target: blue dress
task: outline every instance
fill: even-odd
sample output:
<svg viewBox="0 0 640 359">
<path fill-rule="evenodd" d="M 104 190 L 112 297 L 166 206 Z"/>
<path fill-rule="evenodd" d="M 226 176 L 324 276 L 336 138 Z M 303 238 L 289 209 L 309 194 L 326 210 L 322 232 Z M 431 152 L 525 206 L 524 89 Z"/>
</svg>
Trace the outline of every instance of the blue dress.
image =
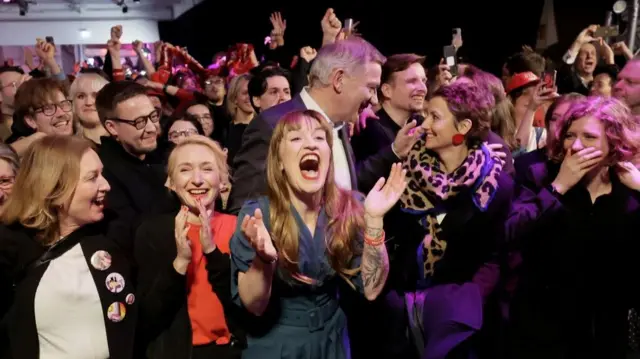
<svg viewBox="0 0 640 359">
<path fill-rule="evenodd" d="M 338 287 L 344 288 L 345 280 L 336 274 L 330 266 L 326 255 L 325 232 L 328 222 L 324 208 L 319 216 L 314 236 L 312 235 L 295 209 L 290 207 L 300 232 L 299 245 L 299 267 L 301 273 L 318 281 L 312 285 L 295 281 L 278 270 L 274 276 L 270 301 L 265 313 L 259 317 L 249 315 L 247 322 L 248 346 L 242 354 L 242 359 L 345 359 L 350 357 L 345 313 L 338 306 Z M 232 279 L 231 292 L 234 302 L 242 307 L 238 291 L 238 272 L 247 272 L 256 253 L 242 233 L 240 226 L 245 215 L 253 215 L 256 208 L 260 208 L 265 219 L 269 218 L 268 198 L 263 197 L 256 201 L 247 201 L 240 212 L 237 229 L 230 242 Z M 350 279 L 358 291 L 364 292 L 359 273 Z M 361 258 L 357 257 L 353 259 L 352 268 L 360 267 Z M 270 230 L 269 222 L 265 221 L 266 228 Z"/>
</svg>

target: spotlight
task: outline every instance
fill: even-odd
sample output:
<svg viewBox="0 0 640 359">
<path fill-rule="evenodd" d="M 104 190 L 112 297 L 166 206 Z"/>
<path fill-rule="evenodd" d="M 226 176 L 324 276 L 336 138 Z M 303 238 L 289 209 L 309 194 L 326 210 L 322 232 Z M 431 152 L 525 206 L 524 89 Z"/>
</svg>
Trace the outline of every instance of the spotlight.
<svg viewBox="0 0 640 359">
<path fill-rule="evenodd" d="M 623 13 L 626 9 L 627 8 L 627 4 L 626 1 L 622 0 L 618 0 L 620 1 L 616 1 L 613 6 L 613 12 L 619 15 Z"/>
<path fill-rule="evenodd" d="M 128 12 L 128 7 L 127 5 L 123 5 L 122 8 L 122 13 L 125 14 Z"/>
</svg>

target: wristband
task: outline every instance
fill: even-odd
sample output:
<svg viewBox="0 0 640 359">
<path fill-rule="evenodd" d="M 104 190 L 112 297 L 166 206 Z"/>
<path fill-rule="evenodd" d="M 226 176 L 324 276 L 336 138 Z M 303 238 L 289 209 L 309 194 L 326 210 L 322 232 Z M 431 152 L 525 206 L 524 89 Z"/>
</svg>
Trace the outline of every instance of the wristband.
<svg viewBox="0 0 640 359">
<path fill-rule="evenodd" d="M 165 83 L 163 87 L 163 91 L 162 89 L 163 93 L 167 94 L 165 93 L 167 93 L 168 84 Z"/>
<path fill-rule="evenodd" d="M 376 238 L 372 238 L 372 237 L 366 235 L 364 236 L 364 240 L 365 244 L 376 247 L 381 245 L 385 243 L 385 233 L 383 230 L 380 235 Z"/>
</svg>

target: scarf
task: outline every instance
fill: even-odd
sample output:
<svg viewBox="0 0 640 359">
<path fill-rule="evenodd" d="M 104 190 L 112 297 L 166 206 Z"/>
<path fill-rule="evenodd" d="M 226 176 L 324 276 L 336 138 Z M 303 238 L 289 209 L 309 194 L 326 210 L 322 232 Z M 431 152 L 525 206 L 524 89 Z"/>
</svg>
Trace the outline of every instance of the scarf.
<svg viewBox="0 0 640 359">
<path fill-rule="evenodd" d="M 489 149 L 484 145 L 470 149 L 468 156 L 462 164 L 451 173 L 447 174 L 441 168 L 439 160 L 433 153 L 424 149 L 424 139 L 420 139 L 413 147 L 404 163 L 404 167 L 407 171 L 408 185 L 400 200 L 402 211 L 422 216 L 420 222 L 426 231 L 419 254 L 423 258 L 424 279 L 434 275 L 436 263 L 443 258 L 447 247 L 447 241 L 438 238 L 438 234 L 441 230 L 437 217 L 442 211 L 443 204 L 449 199 L 462 192 L 469 193 L 475 206 L 482 212 L 486 211 L 497 190 L 499 177 L 502 171 L 502 163 L 498 157 L 493 157 Z"/>
</svg>

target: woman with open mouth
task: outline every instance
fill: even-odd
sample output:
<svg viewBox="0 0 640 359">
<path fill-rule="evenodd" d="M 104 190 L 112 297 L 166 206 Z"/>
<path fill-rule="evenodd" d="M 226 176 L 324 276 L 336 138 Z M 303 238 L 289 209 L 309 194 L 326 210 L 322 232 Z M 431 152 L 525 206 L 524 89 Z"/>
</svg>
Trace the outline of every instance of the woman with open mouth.
<svg viewBox="0 0 640 359">
<path fill-rule="evenodd" d="M 362 203 L 362 195 L 341 189 L 335 184 L 332 154 L 332 129 L 321 115 L 313 110 L 291 112 L 280 120 L 271 139 L 267 160 L 268 195 L 253 201 L 246 202 L 240 213 L 241 222 L 231 240 L 232 298 L 246 315 L 247 345 L 242 358 L 283 358 L 340 359 L 348 357 L 348 339 L 346 333 L 346 318 L 338 303 L 338 288 L 359 290 L 368 300 L 374 300 L 382 290 L 388 273 L 388 262 L 382 218 L 396 202 L 405 188 L 405 173 L 399 164 L 394 165 L 388 179 L 381 178 Z"/>
<path fill-rule="evenodd" d="M 215 204 L 224 183 L 228 182 L 228 171 L 225 154 L 219 145 L 205 136 L 195 134 L 184 138 L 176 144 L 169 156 L 167 186 L 179 199 L 182 205 L 178 211 L 150 218 L 138 228 L 135 243 L 135 256 L 139 265 L 139 297 L 141 305 L 141 315 L 139 325 L 140 358 L 166 359 L 239 358 L 244 341 L 234 322 L 226 318 L 224 308 L 233 308 L 230 304 L 230 280 L 229 241 L 236 228 L 236 217 L 220 213 Z"/>
</svg>

